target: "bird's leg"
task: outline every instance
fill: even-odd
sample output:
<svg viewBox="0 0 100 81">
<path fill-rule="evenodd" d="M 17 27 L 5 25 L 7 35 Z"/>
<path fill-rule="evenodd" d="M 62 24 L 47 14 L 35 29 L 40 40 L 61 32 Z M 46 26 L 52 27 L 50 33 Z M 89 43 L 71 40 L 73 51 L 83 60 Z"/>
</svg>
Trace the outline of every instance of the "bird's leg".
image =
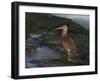
<svg viewBox="0 0 100 81">
<path fill-rule="evenodd" d="M 68 61 L 72 61 L 71 60 L 70 54 L 71 54 L 69 49 L 67 50 L 68 52 Z"/>
</svg>

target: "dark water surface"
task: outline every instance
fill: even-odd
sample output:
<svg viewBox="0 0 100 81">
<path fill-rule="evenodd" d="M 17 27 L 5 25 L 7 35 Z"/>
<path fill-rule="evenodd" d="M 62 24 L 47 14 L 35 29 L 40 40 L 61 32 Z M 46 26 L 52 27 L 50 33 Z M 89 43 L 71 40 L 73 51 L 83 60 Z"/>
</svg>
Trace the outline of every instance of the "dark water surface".
<svg viewBox="0 0 100 81">
<path fill-rule="evenodd" d="M 28 44 L 30 47 L 26 49 L 26 54 L 25 58 L 26 58 L 25 62 L 25 66 L 26 68 L 39 67 L 47 67 L 62 66 L 67 66 L 82 65 L 88 65 L 88 64 L 87 60 L 85 60 L 83 59 L 87 57 L 82 57 L 85 55 L 81 56 L 82 55 L 77 56 L 75 55 L 74 57 L 74 55 L 70 58 L 74 59 L 70 62 L 68 60 L 68 56 L 66 51 L 59 45 L 58 46 L 57 40 L 55 43 L 53 39 L 53 41 L 48 40 L 50 41 L 47 43 L 43 42 L 43 35 L 45 34 L 36 34 L 35 36 L 35 34 L 31 36 L 26 39 L 26 48 Z M 52 36 L 54 34 L 52 33 L 48 33 Z"/>
</svg>

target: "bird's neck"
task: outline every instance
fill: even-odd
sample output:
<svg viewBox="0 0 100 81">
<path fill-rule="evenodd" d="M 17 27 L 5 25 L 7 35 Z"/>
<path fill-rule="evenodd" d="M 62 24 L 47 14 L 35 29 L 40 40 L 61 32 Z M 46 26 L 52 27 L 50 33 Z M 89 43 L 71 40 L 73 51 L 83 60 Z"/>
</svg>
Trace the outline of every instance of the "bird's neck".
<svg viewBox="0 0 100 81">
<path fill-rule="evenodd" d="M 64 29 L 62 33 L 62 37 L 66 35 L 67 35 L 67 29 Z"/>
</svg>

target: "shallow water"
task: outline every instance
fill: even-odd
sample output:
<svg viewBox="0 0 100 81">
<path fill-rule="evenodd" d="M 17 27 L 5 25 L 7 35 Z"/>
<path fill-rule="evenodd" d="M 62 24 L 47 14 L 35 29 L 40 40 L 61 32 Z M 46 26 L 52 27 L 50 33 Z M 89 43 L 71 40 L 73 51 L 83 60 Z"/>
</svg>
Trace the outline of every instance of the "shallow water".
<svg viewBox="0 0 100 81">
<path fill-rule="evenodd" d="M 26 55 L 26 67 L 37 67 L 42 66 L 50 61 L 51 61 L 55 59 L 61 59 L 61 57 L 60 53 L 56 52 L 55 50 L 51 49 L 46 46 L 41 46 L 43 47 L 38 47 L 35 52 L 31 52 L 31 53 L 32 54 Z"/>
<path fill-rule="evenodd" d="M 66 51 L 60 46 L 56 43 L 55 44 L 53 39 L 53 41 L 49 41 L 49 42 L 45 44 L 42 40 L 42 36 L 44 35 L 40 34 L 42 35 L 35 35 L 37 36 L 33 35 L 34 36 L 30 37 L 26 40 L 26 46 L 27 44 L 32 45 L 29 49 L 26 49 L 25 63 L 25 67 L 28 68 L 43 67 L 47 67 L 62 66 L 72 66 L 76 65 L 74 66 L 79 65 L 88 65 L 89 63 L 88 57 L 89 57 L 87 52 L 84 51 L 84 49 L 80 49 L 80 51 L 79 56 L 76 56 L 70 57 L 74 60 L 70 62 L 68 60 L 68 55 Z M 49 33 L 50 35 L 54 35 L 53 33 Z M 83 43 L 85 42 L 80 42 Z M 81 47 L 83 48 L 82 45 Z M 87 56 L 87 60 L 86 58 Z"/>
<path fill-rule="evenodd" d="M 26 66 L 27 68 L 32 67 L 38 67 L 43 66 L 48 63 L 48 62 L 53 60 L 56 59 L 61 59 L 61 57 L 62 57 L 60 53 L 55 50 L 51 48 L 50 47 L 50 46 L 43 44 L 42 40 L 40 40 L 42 39 L 38 37 L 43 35 L 35 35 L 37 36 L 33 35 L 33 36 L 29 38 L 26 40 L 26 44 L 29 43 L 32 45 L 34 45 L 34 49 L 33 47 L 30 51 L 32 52 L 26 53 Z M 52 34 L 51 32 L 50 34 Z"/>
</svg>

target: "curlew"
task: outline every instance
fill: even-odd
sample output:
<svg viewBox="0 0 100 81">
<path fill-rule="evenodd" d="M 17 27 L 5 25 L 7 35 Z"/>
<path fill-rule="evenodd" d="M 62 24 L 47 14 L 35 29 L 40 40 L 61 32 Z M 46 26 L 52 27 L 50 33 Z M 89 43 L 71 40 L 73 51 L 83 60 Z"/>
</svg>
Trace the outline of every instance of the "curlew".
<svg viewBox="0 0 100 81">
<path fill-rule="evenodd" d="M 73 54 L 77 54 L 77 49 L 74 41 L 71 36 L 70 36 L 68 32 L 69 30 L 68 31 L 68 26 L 67 25 L 63 25 L 63 26 L 56 29 L 55 28 L 56 32 L 58 30 L 62 30 L 61 39 L 60 37 L 60 42 L 63 48 L 67 51 L 68 57 L 68 61 L 71 61 L 71 55 Z"/>
</svg>

